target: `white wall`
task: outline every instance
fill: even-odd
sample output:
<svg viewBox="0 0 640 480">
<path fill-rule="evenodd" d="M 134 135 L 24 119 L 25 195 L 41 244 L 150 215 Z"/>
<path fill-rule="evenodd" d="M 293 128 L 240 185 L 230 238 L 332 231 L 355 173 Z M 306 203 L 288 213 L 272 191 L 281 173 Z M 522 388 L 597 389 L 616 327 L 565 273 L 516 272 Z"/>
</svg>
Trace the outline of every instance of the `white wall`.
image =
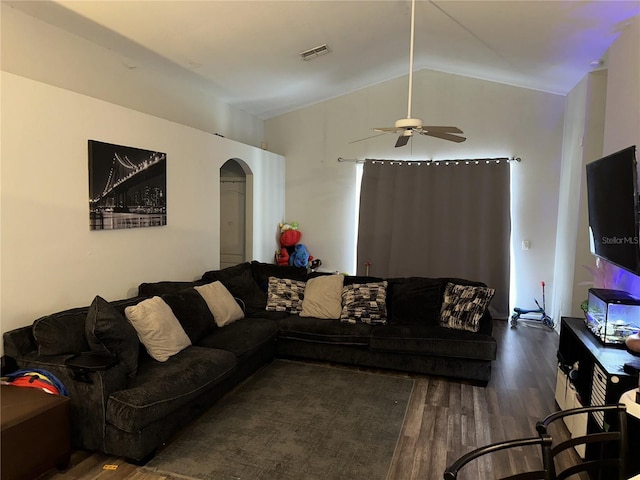
<svg viewBox="0 0 640 480">
<path fill-rule="evenodd" d="M 576 179 L 581 186 L 578 198 L 579 204 L 578 221 L 574 251 L 575 255 L 573 290 L 571 301 L 571 309 L 561 312 L 565 315 L 582 317 L 581 303 L 587 299 L 591 278 L 589 267 L 593 262 L 593 256 L 590 251 L 589 238 L 586 175 L 586 164 L 596 159 L 601 158 L 603 154 L 604 142 L 605 116 L 608 74 L 606 70 L 588 74 L 589 83 L 584 134 L 583 138 L 582 157 L 579 170 L 576 175 Z"/>
<path fill-rule="evenodd" d="M 96 294 L 110 300 L 136 295 L 138 283 L 146 281 L 173 280 L 192 280 L 219 266 L 219 167 L 230 158 L 240 159 L 251 168 L 253 175 L 253 258 L 271 262 L 277 245 L 275 231 L 284 211 L 284 160 L 281 156 L 189 127 L 9 73 L 3 72 L 1 78 L 2 105 L 1 184 L 1 328 L 3 332 L 32 322 L 38 316 L 74 306 L 88 305 Z M 167 156 L 168 226 L 108 231 L 90 231 L 88 219 L 88 158 L 87 143 L 90 139 L 164 152 Z"/>
<path fill-rule="evenodd" d="M 635 16 L 623 30 L 621 35 L 611 47 L 608 52 L 608 85 L 606 103 L 604 143 L 604 155 L 612 153 L 634 144 L 640 147 L 640 17 Z"/>
<path fill-rule="evenodd" d="M 589 252 L 586 209 L 585 164 L 602 156 L 604 117 L 607 75 L 606 71 L 598 71 L 587 75 L 570 93 L 567 97 L 564 131 L 563 160 L 560 177 L 558 222 L 556 232 L 555 271 L 555 282 L 553 290 L 553 309 L 548 312 L 556 320 L 563 316 L 581 316 L 580 303 L 586 299 L 587 285 L 582 283 L 589 281 L 589 271 L 585 268 L 593 259 Z M 556 321 L 556 328 L 560 328 L 560 322 Z"/>
<path fill-rule="evenodd" d="M 102 34 L 89 40 L 32 17 L 2 2 L 1 6 L 2 70 L 97 98 L 212 133 L 218 133 L 226 137 L 249 145 L 260 146 L 263 139 L 263 121 L 243 111 L 223 103 L 210 92 L 210 85 L 194 73 L 140 47 L 132 57 L 124 57 L 109 45 L 123 41 L 105 30 Z"/>
<path fill-rule="evenodd" d="M 560 190 L 560 212 L 557 231 L 558 247 L 556 254 L 556 287 L 554 291 L 554 317 L 559 318 L 563 315 L 583 316 L 579 304 L 587 298 L 588 287 L 615 288 L 640 296 L 640 277 L 603 262 L 596 264 L 595 257 L 589 252 L 588 215 L 586 191 L 585 164 L 634 144 L 640 146 L 640 19 L 636 17 L 624 26 L 620 36 L 608 51 L 607 71 L 591 73 L 581 81 L 568 96 L 565 130 L 565 147 Z"/>
<path fill-rule="evenodd" d="M 606 105 L 603 155 L 613 153 L 631 145 L 636 145 L 640 150 L 640 17 L 635 17 L 623 30 L 620 37 L 610 48 L 608 54 L 608 83 Z M 614 267 L 610 269 L 617 272 L 609 276 L 615 278 L 617 282 L 613 287 L 629 292 L 640 298 L 640 277 Z"/>
<path fill-rule="evenodd" d="M 540 281 L 553 285 L 554 256 L 565 97 L 471 78 L 424 70 L 414 74 L 413 116 L 421 117 L 426 124 L 458 125 L 469 138 L 465 143 L 457 144 L 427 137 L 414 138 L 409 146 L 395 150 L 395 136 L 383 136 L 356 143 L 349 142 L 373 135 L 371 127 L 392 126 L 396 119 L 407 117 L 407 77 L 396 79 L 268 120 L 265 124 L 265 135 L 270 149 L 286 156 L 286 221 L 299 221 L 303 242 L 307 245 L 311 254 L 322 259 L 325 269 L 353 272 L 355 228 L 353 222 L 356 168 L 353 163 L 338 163 L 336 158 L 463 158 L 517 156 L 524 160 L 513 165 L 513 233 L 516 268 L 515 279 L 516 293 L 512 302 L 522 307 L 533 306 L 533 297 L 540 298 Z M 530 240 L 531 249 L 525 252 L 520 249 L 521 240 Z"/>
</svg>

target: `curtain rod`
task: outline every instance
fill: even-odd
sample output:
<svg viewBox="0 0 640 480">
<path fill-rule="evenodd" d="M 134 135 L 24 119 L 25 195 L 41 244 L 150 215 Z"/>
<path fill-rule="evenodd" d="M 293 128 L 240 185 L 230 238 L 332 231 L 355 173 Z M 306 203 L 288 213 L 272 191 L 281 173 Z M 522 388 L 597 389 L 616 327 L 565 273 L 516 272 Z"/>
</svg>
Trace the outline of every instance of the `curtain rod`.
<svg viewBox="0 0 640 480">
<path fill-rule="evenodd" d="M 451 163 L 458 164 L 463 161 L 466 165 L 471 163 L 478 164 L 482 162 L 487 163 L 500 163 L 501 161 L 512 162 L 520 162 L 523 160 L 519 157 L 506 157 L 484 158 L 462 159 L 451 159 L 429 160 L 408 160 L 386 159 L 347 159 L 340 157 L 338 157 L 337 161 L 343 163 L 366 163 L 367 161 L 374 162 L 382 162 L 380 163 L 388 162 L 391 164 L 396 164 L 400 165 L 405 164 L 411 165 L 414 164 L 419 165 L 423 163 L 428 165 L 433 163 L 438 164 L 444 162 L 447 166 Z"/>
</svg>

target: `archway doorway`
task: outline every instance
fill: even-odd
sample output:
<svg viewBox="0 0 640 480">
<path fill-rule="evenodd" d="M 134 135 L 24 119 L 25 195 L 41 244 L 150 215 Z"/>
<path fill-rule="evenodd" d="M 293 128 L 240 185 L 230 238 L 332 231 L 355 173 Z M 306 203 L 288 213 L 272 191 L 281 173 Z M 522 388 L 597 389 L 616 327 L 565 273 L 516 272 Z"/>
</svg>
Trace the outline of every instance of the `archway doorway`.
<svg viewBox="0 0 640 480">
<path fill-rule="evenodd" d="M 251 177 L 249 167 L 239 159 L 230 159 L 220 167 L 220 269 L 231 266 L 247 261 L 252 255 L 251 249 L 250 232 L 252 223 L 249 198 L 251 197 Z"/>
</svg>

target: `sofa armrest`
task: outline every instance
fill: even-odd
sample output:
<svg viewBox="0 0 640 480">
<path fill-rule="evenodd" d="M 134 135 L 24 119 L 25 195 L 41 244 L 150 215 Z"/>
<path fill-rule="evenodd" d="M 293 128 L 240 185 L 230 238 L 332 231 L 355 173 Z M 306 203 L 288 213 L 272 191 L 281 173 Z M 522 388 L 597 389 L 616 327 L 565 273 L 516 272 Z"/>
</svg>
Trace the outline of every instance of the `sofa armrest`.
<svg viewBox="0 0 640 480">
<path fill-rule="evenodd" d="M 93 370 L 85 369 L 81 378 L 77 378 L 77 370 L 67 365 L 67 361 L 74 355 L 66 355 L 44 356 L 34 352 L 16 360 L 19 368 L 26 369 L 35 368 L 49 371 L 61 381 L 69 392 L 70 401 L 71 433 L 72 444 L 76 448 L 91 450 L 104 450 L 104 436 L 106 420 L 106 410 L 108 399 L 112 393 L 126 388 L 127 378 L 125 365 L 121 362 L 115 364 L 111 366 Z"/>
<path fill-rule="evenodd" d="M 112 366 L 118 363 L 118 357 L 104 352 L 84 352 L 66 359 L 65 364 L 71 369 L 74 380 L 87 383 L 93 383 L 93 380 L 89 374 L 92 372 L 109 370 Z"/>
<path fill-rule="evenodd" d="M 24 356 L 33 351 L 37 351 L 37 345 L 32 330 L 32 326 L 29 325 L 3 333 L 4 351 L 5 355 L 14 359 L 17 359 Z"/>
<path fill-rule="evenodd" d="M 493 319 L 487 308 L 484 314 L 480 320 L 478 333 L 480 333 L 491 336 L 493 327 Z"/>
</svg>

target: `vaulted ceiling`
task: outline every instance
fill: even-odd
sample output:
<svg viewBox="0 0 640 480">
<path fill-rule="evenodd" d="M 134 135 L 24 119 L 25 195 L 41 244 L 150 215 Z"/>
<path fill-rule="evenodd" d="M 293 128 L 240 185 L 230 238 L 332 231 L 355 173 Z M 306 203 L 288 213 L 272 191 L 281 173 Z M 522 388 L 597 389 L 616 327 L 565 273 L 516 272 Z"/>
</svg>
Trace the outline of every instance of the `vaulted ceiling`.
<svg viewBox="0 0 640 480">
<path fill-rule="evenodd" d="M 178 69 L 185 78 L 204 82 L 222 101 L 264 119 L 409 73 L 410 0 L 292 1 L 198 0 L 146 1 L 14 1 L 4 0 L 11 6 L 119 53 L 130 68 L 161 59 L 162 68 Z M 610 1 L 485 1 L 419 0 L 416 7 L 415 70 L 427 68 L 566 95 L 590 70 L 606 67 L 605 52 L 632 18 L 640 14 L 640 0 Z M 304 62 L 298 53 L 326 43 L 330 53 Z"/>
</svg>

